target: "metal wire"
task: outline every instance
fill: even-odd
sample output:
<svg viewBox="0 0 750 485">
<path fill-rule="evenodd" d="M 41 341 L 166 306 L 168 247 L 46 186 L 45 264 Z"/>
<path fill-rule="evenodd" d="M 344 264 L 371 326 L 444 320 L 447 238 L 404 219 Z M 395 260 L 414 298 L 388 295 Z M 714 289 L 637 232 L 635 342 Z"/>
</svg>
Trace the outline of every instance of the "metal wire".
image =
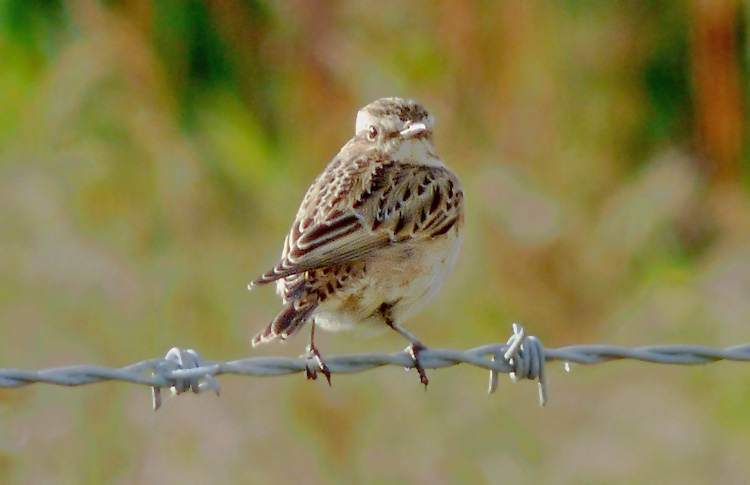
<svg viewBox="0 0 750 485">
<path fill-rule="evenodd" d="M 723 360 L 741 362 L 750 361 L 750 344 L 720 349 L 705 346 L 676 344 L 629 348 L 611 345 L 579 345 L 554 349 L 544 348 L 538 338 L 527 335 L 523 327 L 513 323 L 513 334 L 506 344 L 491 344 L 464 351 L 432 348 L 421 351 L 418 359 L 424 369 L 437 369 L 466 364 L 490 371 L 490 394 L 498 388 L 498 373 L 508 373 L 514 381 L 525 379 L 538 381 L 541 406 L 547 402 L 547 389 L 545 363 L 552 361 L 590 365 L 615 360 L 627 359 L 660 364 L 699 365 Z M 78 386 L 113 380 L 152 386 L 154 410 L 161 406 L 161 388 L 170 388 L 176 395 L 189 390 L 195 393 L 210 389 L 219 394 L 220 388 L 214 376 L 225 374 L 252 376 L 278 376 L 304 372 L 315 378 L 318 370 L 314 361 L 302 358 L 256 357 L 227 362 L 207 361 L 192 349 L 173 348 L 162 358 L 151 359 L 121 368 L 81 365 L 35 371 L 18 369 L 0 369 L 0 387 L 16 388 L 36 383 L 43 383 L 64 386 Z M 347 374 L 365 371 L 388 365 L 410 368 L 415 367 L 412 359 L 405 351 L 387 354 L 371 353 L 325 356 L 325 363 L 332 374 Z"/>
</svg>

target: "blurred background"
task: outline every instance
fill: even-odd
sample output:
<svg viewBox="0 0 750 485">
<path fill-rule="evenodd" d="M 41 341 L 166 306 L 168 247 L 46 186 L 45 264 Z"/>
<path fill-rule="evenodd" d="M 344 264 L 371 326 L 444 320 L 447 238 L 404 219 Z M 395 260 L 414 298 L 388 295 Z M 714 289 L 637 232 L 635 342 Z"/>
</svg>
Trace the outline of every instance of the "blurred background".
<svg viewBox="0 0 750 485">
<path fill-rule="evenodd" d="M 407 326 L 429 346 L 463 349 L 508 339 L 511 322 L 520 322 L 549 347 L 601 342 L 629 346 L 684 342 L 726 347 L 750 341 L 750 166 L 747 142 L 749 8 L 738 1 L 381 2 L 208 0 L 46 1 L 0 0 L 0 367 L 40 369 L 74 364 L 121 366 L 163 354 L 172 346 L 193 347 L 207 359 L 228 360 L 256 355 L 300 355 L 308 338 L 251 349 L 248 341 L 281 307 L 271 287 L 248 293 L 245 284 L 273 264 L 306 187 L 353 134 L 356 110 L 381 96 L 413 97 L 436 117 L 435 139 L 439 154 L 462 178 L 468 198 L 467 233 L 458 266 L 438 299 Z M 271 378 L 222 377 L 222 395 L 179 396 L 152 413 L 148 389 L 116 382 L 70 389 L 41 385 L 0 392 L 0 483 L 9 483 L 375 483 L 629 483 L 640 481 L 671 483 L 744 482 L 750 469 L 750 373 L 741 363 L 684 368 L 620 362 L 588 367 L 548 366 L 551 402 L 540 410 L 533 382 L 502 383 L 497 395 L 486 396 L 487 374 L 469 366 L 429 372 L 431 386 L 426 394 L 414 373 L 392 368 L 333 378 L 333 387 L 298 376 Z M 376 336 L 319 334 L 317 341 L 324 353 L 401 350 L 406 343 L 388 331 Z"/>
</svg>

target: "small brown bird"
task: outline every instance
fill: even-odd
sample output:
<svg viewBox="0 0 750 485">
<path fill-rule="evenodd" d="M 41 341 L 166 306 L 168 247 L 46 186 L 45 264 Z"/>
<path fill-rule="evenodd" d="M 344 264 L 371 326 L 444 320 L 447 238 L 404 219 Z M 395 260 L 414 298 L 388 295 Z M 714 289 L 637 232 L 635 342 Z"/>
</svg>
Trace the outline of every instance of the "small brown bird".
<svg viewBox="0 0 750 485">
<path fill-rule="evenodd" d="M 315 326 L 334 331 L 365 325 L 390 327 L 411 341 L 406 350 L 411 356 L 423 384 L 427 386 L 428 380 L 419 360 L 419 352 L 426 348 L 417 338 L 402 328 L 402 324 L 437 294 L 454 265 L 461 241 L 464 212 L 464 194 L 459 179 L 436 155 L 433 143 L 433 119 L 423 107 L 413 101 L 399 98 L 383 98 L 369 104 L 358 112 L 355 134 L 317 178 L 307 192 L 284 244 L 281 258 L 275 267 L 249 284 L 249 289 L 275 281 L 284 307 L 269 325 L 252 340 L 253 346 L 278 338 L 283 340 L 298 332 L 307 322 L 311 324 L 310 343 L 307 350 L 330 382 L 330 373 L 314 344 Z"/>
</svg>

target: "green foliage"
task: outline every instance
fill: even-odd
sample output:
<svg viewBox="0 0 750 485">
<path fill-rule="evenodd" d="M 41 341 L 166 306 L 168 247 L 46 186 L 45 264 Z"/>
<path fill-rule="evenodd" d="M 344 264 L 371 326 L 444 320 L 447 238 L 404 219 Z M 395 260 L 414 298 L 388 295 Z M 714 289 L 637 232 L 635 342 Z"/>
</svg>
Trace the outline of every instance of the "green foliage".
<svg viewBox="0 0 750 485">
<path fill-rule="evenodd" d="M 680 12 L 680 15 L 670 15 L 666 17 L 673 20 L 660 25 L 661 31 L 648 55 L 643 71 L 644 90 L 647 97 L 646 101 L 649 108 L 644 125 L 645 132 L 642 136 L 642 143 L 649 147 L 669 139 L 678 141 L 686 138 L 695 120 L 692 115 L 692 101 L 690 80 L 689 33 L 685 12 Z"/>
<path fill-rule="evenodd" d="M 3 0 L 0 4 L 0 30 L 5 40 L 12 41 L 20 47 L 41 56 L 49 57 L 55 54 L 61 45 L 56 41 L 64 30 L 70 28 L 70 22 L 62 1 L 58 0 L 40 0 L 31 2 L 23 0 Z"/>
</svg>

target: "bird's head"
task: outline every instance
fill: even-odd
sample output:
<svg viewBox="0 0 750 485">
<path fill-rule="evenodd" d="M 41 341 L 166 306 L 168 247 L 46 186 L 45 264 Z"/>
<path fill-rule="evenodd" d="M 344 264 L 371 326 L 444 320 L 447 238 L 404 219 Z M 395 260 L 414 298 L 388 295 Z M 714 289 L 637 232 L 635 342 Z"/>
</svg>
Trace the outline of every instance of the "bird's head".
<svg viewBox="0 0 750 485">
<path fill-rule="evenodd" d="M 364 139 L 371 143 L 380 145 L 384 148 L 390 146 L 394 148 L 407 140 L 425 140 L 431 142 L 432 136 L 433 119 L 425 109 L 414 101 L 393 97 L 379 99 L 367 105 L 358 112 L 356 123 L 356 136 Z"/>
</svg>

